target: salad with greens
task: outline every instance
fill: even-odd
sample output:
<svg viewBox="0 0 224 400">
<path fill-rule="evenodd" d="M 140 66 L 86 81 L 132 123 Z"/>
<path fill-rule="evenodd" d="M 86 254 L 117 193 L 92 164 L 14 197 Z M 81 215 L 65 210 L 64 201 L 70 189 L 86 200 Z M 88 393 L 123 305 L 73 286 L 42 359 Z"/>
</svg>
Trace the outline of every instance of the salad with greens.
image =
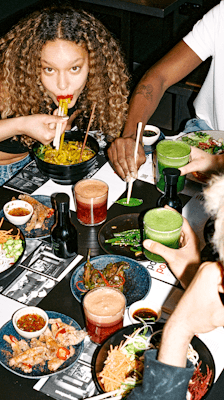
<svg viewBox="0 0 224 400">
<path fill-rule="evenodd" d="M 222 138 L 218 139 L 219 140 L 214 139 L 211 135 L 206 132 L 196 131 L 197 132 L 193 132 L 190 134 L 182 137 L 182 141 L 183 141 L 189 145 L 192 146 L 199 148 L 211 154 L 220 154 L 224 152 L 224 143 Z"/>
</svg>

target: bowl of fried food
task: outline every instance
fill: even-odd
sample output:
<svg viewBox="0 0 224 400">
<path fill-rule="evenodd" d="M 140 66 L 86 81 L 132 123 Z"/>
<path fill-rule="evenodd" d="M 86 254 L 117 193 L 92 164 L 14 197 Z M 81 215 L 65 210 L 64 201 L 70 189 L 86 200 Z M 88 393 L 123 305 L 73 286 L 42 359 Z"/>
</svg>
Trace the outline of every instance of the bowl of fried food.
<svg viewBox="0 0 224 400">
<path fill-rule="evenodd" d="M 64 136 L 61 140 L 59 151 L 51 145 L 53 144 L 45 146 L 38 142 L 35 143 L 32 148 L 35 160 L 38 168 L 42 174 L 47 176 L 57 183 L 67 185 L 73 184 L 84 178 L 90 172 L 94 169 L 97 155 L 99 150 L 99 145 L 96 139 L 89 135 L 88 136 L 83 152 L 82 151 L 82 147 L 86 133 L 79 131 L 66 131 Z"/>
<path fill-rule="evenodd" d="M 6 203 L 3 208 L 4 214 L 8 221 L 17 226 L 22 225 L 28 222 L 28 221 L 31 217 L 33 213 L 33 208 L 31 204 L 25 201 L 21 200 L 13 200 Z"/>
<path fill-rule="evenodd" d="M 46 312 L 42 309 L 37 307 L 27 306 L 29 307 L 24 307 L 18 310 L 13 314 L 12 321 L 14 327 L 18 334 L 26 339 L 30 339 L 35 337 L 39 337 L 46 329 L 48 325 L 48 316 Z"/>
</svg>

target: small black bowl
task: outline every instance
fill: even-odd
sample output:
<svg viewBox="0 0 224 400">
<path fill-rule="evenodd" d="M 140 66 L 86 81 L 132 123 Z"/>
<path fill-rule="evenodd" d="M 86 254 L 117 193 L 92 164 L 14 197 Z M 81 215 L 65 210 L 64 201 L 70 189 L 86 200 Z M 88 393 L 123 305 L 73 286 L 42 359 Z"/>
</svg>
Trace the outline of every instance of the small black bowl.
<svg viewBox="0 0 224 400">
<path fill-rule="evenodd" d="M 67 185 L 73 184 L 84 178 L 94 167 L 96 162 L 96 158 L 99 150 L 99 145 L 97 141 L 93 137 L 89 135 L 87 141 L 86 145 L 90 147 L 96 154 L 89 160 L 77 164 L 67 165 L 59 165 L 48 163 L 44 161 L 37 157 L 36 153 L 41 144 L 38 142 L 34 144 L 32 149 L 35 160 L 38 168 L 43 175 L 46 175 L 58 184 Z M 65 141 L 77 141 L 84 142 L 85 133 L 78 131 L 65 131 Z"/>
</svg>

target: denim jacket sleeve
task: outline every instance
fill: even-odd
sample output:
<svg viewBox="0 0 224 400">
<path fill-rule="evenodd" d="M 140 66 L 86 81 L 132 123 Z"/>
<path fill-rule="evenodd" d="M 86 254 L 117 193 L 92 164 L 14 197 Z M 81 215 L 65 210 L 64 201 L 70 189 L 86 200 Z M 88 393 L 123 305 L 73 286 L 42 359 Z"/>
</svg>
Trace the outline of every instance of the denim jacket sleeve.
<svg viewBox="0 0 224 400">
<path fill-rule="evenodd" d="M 170 365 L 164 364 L 156 360 L 157 354 L 157 350 L 150 350 L 145 352 L 143 384 L 137 387 L 131 392 L 127 398 L 129 400 L 185 400 L 189 381 L 193 374 L 194 370 L 193 364 L 189 361 L 187 363 L 187 367 L 185 368 L 175 367 Z"/>
</svg>

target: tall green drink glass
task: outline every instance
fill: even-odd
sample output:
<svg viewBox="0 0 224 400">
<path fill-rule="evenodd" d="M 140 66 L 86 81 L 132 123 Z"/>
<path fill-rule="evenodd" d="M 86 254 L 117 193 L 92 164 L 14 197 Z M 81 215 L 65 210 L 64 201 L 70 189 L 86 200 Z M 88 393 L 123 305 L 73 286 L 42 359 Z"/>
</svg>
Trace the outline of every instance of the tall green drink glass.
<svg viewBox="0 0 224 400">
<path fill-rule="evenodd" d="M 150 239 L 154 241 L 158 242 L 171 248 L 177 249 L 179 246 L 181 230 L 183 222 L 183 219 L 181 215 L 175 211 L 162 208 L 155 208 L 148 211 L 145 215 L 143 220 L 144 226 L 144 239 Z M 165 260 L 160 256 L 145 249 L 144 248 L 144 253 L 147 258 L 152 261 L 161 262 L 165 262 Z"/>
<path fill-rule="evenodd" d="M 163 173 L 163 169 L 168 167 L 171 168 L 177 168 L 181 167 L 185 165 L 189 162 L 190 151 L 191 151 L 190 147 L 187 143 L 179 141 L 165 140 L 161 140 L 156 147 L 157 161 L 157 172 L 156 170 L 157 178 L 157 182 L 156 187 L 162 192 L 164 192 L 165 186 L 164 176 Z M 185 182 L 185 176 L 180 176 L 178 179 L 177 188 L 177 192 L 181 192 L 183 190 Z"/>
</svg>

